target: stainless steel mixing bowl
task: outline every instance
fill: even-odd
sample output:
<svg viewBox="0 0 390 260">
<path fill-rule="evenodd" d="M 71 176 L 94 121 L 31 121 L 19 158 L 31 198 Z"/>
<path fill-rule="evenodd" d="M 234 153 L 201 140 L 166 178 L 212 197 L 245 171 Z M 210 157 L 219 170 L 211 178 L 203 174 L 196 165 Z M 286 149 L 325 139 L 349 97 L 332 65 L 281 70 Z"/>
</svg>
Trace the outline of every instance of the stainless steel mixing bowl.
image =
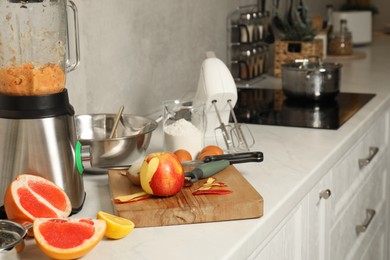
<svg viewBox="0 0 390 260">
<path fill-rule="evenodd" d="M 145 156 L 145 152 L 149 145 L 152 134 L 159 124 L 154 120 L 139 116 L 127 114 L 123 114 L 114 134 L 113 138 L 109 138 L 112 130 L 115 124 L 117 114 L 86 114 L 75 116 L 75 121 L 77 138 L 82 145 L 81 155 L 84 168 L 88 172 L 98 171 L 102 169 L 127 169 L 136 161 L 143 156 Z"/>
</svg>

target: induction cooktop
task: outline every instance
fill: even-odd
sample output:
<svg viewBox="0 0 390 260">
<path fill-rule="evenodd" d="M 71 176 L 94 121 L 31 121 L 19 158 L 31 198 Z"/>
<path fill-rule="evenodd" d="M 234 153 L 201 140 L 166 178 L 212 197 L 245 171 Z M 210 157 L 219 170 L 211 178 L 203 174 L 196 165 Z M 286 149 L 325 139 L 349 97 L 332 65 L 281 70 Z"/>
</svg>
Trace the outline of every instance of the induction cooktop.
<svg viewBox="0 0 390 260">
<path fill-rule="evenodd" d="M 234 109 L 237 119 L 241 123 L 298 127 L 336 130 L 340 127 L 375 96 L 375 94 L 351 93 L 341 92 L 334 98 L 317 102 L 309 100 L 299 100 L 288 98 L 284 95 L 282 89 L 268 89 L 246 88 L 238 88 L 238 98 L 237 103 Z"/>
</svg>

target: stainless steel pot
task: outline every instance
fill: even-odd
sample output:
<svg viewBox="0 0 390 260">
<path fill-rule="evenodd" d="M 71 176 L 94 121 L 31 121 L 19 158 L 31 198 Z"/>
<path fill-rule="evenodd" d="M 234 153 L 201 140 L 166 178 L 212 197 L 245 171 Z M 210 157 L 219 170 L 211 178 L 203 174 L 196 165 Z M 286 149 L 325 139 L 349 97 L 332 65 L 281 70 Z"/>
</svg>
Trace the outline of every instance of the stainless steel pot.
<svg viewBox="0 0 390 260">
<path fill-rule="evenodd" d="M 83 168 L 91 173 L 95 172 L 101 172 L 101 169 L 127 169 L 136 161 L 144 155 L 146 150 L 149 145 L 152 133 L 157 128 L 158 123 L 154 120 L 139 116 L 123 114 L 117 128 L 113 138 L 109 138 L 115 123 L 117 114 L 91 114 L 89 115 L 79 115 L 75 117 L 75 121 L 77 138 L 82 145 L 80 153 L 77 159 L 82 161 Z"/>
<path fill-rule="evenodd" d="M 340 91 L 340 82 L 342 65 L 338 63 L 331 63 L 321 62 L 318 57 L 309 57 L 301 60 L 295 60 L 295 62 L 284 64 L 282 66 L 282 88 L 285 95 L 290 98 L 304 98 L 314 100 L 320 100 L 334 98 Z"/>
</svg>

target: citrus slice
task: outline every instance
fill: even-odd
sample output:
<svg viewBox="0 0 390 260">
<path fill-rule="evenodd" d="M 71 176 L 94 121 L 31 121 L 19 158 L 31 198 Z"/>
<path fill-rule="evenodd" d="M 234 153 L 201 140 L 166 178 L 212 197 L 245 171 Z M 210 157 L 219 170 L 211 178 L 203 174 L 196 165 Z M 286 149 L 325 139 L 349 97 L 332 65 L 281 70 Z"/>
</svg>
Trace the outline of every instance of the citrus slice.
<svg viewBox="0 0 390 260">
<path fill-rule="evenodd" d="M 133 230 L 135 226 L 133 222 L 127 219 L 120 217 L 101 211 L 99 211 L 97 215 L 98 219 L 106 221 L 107 228 L 106 229 L 105 235 L 107 238 L 114 239 L 118 239 L 122 238 L 126 236 Z"/>
<path fill-rule="evenodd" d="M 52 218 L 35 218 L 33 226 L 34 237 L 39 248 L 43 252 L 48 256 L 55 259 L 75 259 L 83 256 L 89 252 L 100 242 L 104 235 L 106 227 L 106 222 L 102 220 L 96 220 L 84 218 L 78 219 Z"/>
<path fill-rule="evenodd" d="M 18 176 L 8 187 L 4 197 L 4 206 L 8 219 L 12 220 L 27 221 L 33 222 L 35 218 L 39 217 L 42 218 L 63 218 L 69 216 L 72 210 L 71 203 L 66 193 L 59 187 L 52 182 L 44 178 L 34 175 L 24 174 Z"/>
</svg>

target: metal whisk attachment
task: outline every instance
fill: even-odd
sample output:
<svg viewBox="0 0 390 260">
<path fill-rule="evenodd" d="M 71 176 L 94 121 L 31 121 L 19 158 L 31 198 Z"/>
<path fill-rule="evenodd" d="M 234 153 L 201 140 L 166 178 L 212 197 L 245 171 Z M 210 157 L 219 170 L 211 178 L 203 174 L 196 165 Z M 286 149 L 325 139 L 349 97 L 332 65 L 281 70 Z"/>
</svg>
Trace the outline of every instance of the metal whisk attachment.
<svg viewBox="0 0 390 260">
<path fill-rule="evenodd" d="M 215 109 L 220 126 L 216 128 L 215 129 L 215 135 L 217 143 L 219 143 L 218 140 L 220 138 L 218 138 L 222 133 L 222 136 L 228 152 L 232 152 L 234 148 L 234 146 L 228 130 L 229 127 L 230 129 L 230 126 L 226 126 L 223 122 L 220 115 L 219 111 L 216 105 L 217 100 L 213 100 L 212 103 Z M 220 146 L 220 144 L 217 145 Z"/>
<path fill-rule="evenodd" d="M 245 125 L 240 124 L 237 119 L 230 99 L 228 102 L 233 120 L 234 125 L 230 130 L 232 138 L 232 142 L 234 147 L 236 151 L 249 151 L 249 148 L 253 146 L 255 142 L 254 138 L 251 132 L 247 126 Z M 251 137 L 250 142 L 246 139 L 246 135 L 247 136 Z M 245 134 L 244 132 L 245 129 Z"/>
</svg>

